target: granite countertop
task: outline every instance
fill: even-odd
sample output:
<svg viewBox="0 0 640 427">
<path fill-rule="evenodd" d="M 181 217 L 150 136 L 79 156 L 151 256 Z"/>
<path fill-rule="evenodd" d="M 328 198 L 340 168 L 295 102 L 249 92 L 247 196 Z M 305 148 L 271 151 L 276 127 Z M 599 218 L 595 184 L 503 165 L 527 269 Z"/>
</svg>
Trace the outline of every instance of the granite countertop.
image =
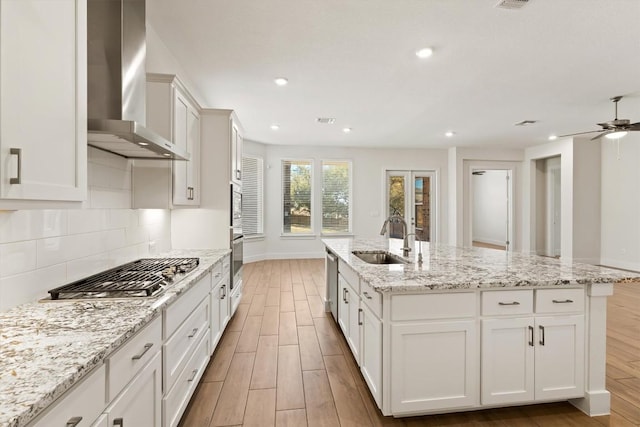
<svg viewBox="0 0 640 427">
<path fill-rule="evenodd" d="M 156 257 L 199 257 L 200 265 L 157 297 L 120 299 L 36 302 L 22 305 L 0 314 L 0 427 L 18 427 L 26 424 L 84 376 L 103 363 L 106 357 L 153 319 L 160 315 L 163 309 L 203 277 L 231 251 L 227 249 L 217 250 L 174 250 Z"/>
<path fill-rule="evenodd" d="M 379 265 L 366 263 L 354 255 L 351 251 L 387 251 L 402 257 L 402 239 L 372 238 L 371 239 L 349 238 L 328 238 L 322 240 L 326 247 L 336 254 L 342 261 L 351 266 L 359 276 L 379 292 L 411 292 L 518 287 L 546 287 L 573 286 L 597 283 L 613 283 L 625 281 L 640 281 L 640 273 L 618 270 L 581 263 L 563 261 L 553 258 L 482 248 L 463 248 L 426 242 L 422 243 L 423 265 L 419 266 L 417 262 L 418 247 L 419 241 L 415 243 L 406 264 L 389 264 Z"/>
</svg>

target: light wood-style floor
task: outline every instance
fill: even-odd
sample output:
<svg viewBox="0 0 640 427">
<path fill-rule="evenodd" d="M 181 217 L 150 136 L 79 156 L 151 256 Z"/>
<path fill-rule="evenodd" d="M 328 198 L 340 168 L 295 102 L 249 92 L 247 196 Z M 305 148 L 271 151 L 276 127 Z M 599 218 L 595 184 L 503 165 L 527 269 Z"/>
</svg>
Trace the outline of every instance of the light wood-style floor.
<svg viewBox="0 0 640 427">
<path fill-rule="evenodd" d="M 640 426 L 640 283 L 615 285 L 615 295 L 609 299 L 608 325 L 607 383 L 612 395 L 612 412 L 610 416 L 589 418 L 566 402 L 451 414 L 397 419 L 382 416 L 373 401 L 343 338 L 332 318 L 324 312 L 321 296 L 324 292 L 324 260 L 275 260 L 247 264 L 244 271 L 245 289 L 243 299 L 212 358 L 180 425 L 184 427 L 243 426 L 429 426 L 595 426 Z"/>
</svg>

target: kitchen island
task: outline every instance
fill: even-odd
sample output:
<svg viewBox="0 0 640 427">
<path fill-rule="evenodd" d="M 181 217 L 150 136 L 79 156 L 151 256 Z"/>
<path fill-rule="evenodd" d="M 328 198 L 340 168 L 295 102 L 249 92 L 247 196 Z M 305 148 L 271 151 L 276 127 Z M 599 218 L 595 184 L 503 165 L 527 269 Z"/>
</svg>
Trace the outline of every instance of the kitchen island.
<svg viewBox="0 0 640 427">
<path fill-rule="evenodd" d="M 384 415 L 403 416 L 474 410 L 486 408 L 567 400 L 590 416 L 610 413 L 610 393 L 605 389 L 606 326 L 606 297 L 612 294 L 614 282 L 640 280 L 639 274 L 544 257 L 479 248 L 463 248 L 423 243 L 423 264 L 418 263 L 419 243 L 414 244 L 409 257 L 402 257 L 402 240 L 381 238 L 371 239 L 323 239 L 329 257 L 338 259 L 338 283 L 327 276 L 327 311 L 337 307 L 337 320 L 372 395 Z M 372 264 L 364 261 L 354 253 L 382 253 L 393 264 Z"/>
</svg>

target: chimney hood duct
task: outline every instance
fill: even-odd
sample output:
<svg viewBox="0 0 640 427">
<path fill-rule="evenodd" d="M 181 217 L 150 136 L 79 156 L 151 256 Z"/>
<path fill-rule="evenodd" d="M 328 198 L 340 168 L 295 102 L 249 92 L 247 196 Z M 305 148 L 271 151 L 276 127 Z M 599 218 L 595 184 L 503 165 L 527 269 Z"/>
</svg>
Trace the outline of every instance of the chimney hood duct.
<svg viewBox="0 0 640 427">
<path fill-rule="evenodd" d="M 145 127 L 146 119 L 145 98 L 146 76 L 145 67 L 146 43 L 145 0 L 88 0 L 87 10 L 88 18 L 88 145 L 99 149 L 117 154 L 127 158 L 142 159 L 166 159 L 189 160 L 190 154 L 185 150 Z"/>
</svg>

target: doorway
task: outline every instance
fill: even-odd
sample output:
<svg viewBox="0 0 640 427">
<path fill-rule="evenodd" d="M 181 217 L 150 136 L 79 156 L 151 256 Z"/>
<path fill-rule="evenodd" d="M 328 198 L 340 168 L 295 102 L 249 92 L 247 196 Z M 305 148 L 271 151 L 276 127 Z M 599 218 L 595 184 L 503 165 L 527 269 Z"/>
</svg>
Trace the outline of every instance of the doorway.
<svg viewBox="0 0 640 427">
<path fill-rule="evenodd" d="M 407 233 L 415 232 L 417 239 L 426 242 L 436 241 L 435 230 L 435 171 L 386 171 L 386 201 L 386 216 L 398 215 L 404 218 L 407 224 Z M 403 238 L 402 224 L 392 223 L 389 228 L 389 237 L 396 238 Z"/>
<path fill-rule="evenodd" d="M 561 254 L 561 232 L 562 228 L 561 219 L 562 208 L 561 203 L 561 156 L 552 157 L 536 160 L 536 181 L 537 179 L 536 192 L 536 253 L 541 255 L 559 258 Z"/>
<path fill-rule="evenodd" d="M 510 170 L 481 170 L 473 170 L 471 174 L 472 178 L 472 246 L 503 250 L 508 250 L 510 242 Z"/>
</svg>

